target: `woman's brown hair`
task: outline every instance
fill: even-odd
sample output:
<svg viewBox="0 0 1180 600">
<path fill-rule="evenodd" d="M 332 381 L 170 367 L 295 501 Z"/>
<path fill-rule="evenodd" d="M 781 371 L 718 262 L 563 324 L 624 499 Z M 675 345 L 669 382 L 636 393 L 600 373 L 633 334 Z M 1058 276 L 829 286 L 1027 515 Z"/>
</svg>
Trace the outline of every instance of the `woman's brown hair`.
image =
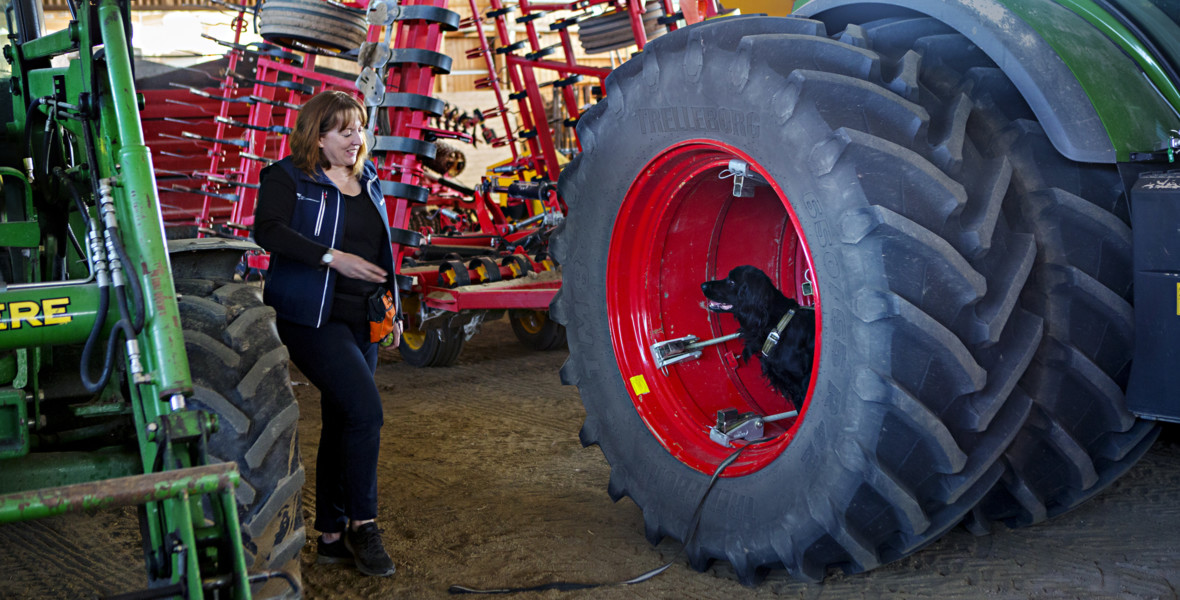
<svg viewBox="0 0 1180 600">
<path fill-rule="evenodd" d="M 330 166 L 318 144 L 321 137 L 334 130 L 340 130 L 358 118 L 361 123 L 362 130 L 367 124 L 367 114 L 362 104 L 350 94 L 340 91 L 324 91 L 314 96 L 303 105 L 298 115 L 295 128 L 290 138 L 291 152 L 294 164 L 300 170 L 314 177 L 319 169 L 326 169 Z M 368 149 L 363 131 L 357 131 L 356 135 L 361 135 L 361 145 L 352 169 L 352 176 L 360 176 L 368 156 Z"/>
</svg>

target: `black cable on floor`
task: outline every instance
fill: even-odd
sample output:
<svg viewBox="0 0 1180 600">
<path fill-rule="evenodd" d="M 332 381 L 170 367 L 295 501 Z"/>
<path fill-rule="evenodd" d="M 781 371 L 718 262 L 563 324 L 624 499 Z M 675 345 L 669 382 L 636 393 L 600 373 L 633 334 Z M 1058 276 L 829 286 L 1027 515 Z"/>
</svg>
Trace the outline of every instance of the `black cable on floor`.
<svg viewBox="0 0 1180 600">
<path fill-rule="evenodd" d="M 449 586 L 449 594 L 506 594 L 552 590 L 571 591 L 611 586 L 632 585 L 647 581 L 666 571 L 683 555 L 694 539 L 706 499 L 717 481 L 726 468 L 736 461 L 744 450 L 754 445 L 768 441 L 770 439 L 754 440 L 739 448 L 720 463 L 712 476 L 695 509 L 687 534 L 680 550 L 665 564 L 633 578 L 621 581 L 589 583 L 561 581 L 533 586 L 521 587 L 489 588 L 485 589 L 456 585 Z"/>
</svg>

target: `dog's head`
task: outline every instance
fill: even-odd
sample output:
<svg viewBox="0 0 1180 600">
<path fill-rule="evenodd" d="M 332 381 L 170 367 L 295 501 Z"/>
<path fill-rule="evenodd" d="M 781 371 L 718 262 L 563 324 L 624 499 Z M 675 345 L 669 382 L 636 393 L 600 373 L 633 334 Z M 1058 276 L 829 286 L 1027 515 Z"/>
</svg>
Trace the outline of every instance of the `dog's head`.
<svg viewBox="0 0 1180 600">
<path fill-rule="evenodd" d="M 714 312 L 742 313 L 743 308 L 760 309 L 765 310 L 770 306 L 776 295 L 780 295 L 771 278 L 758 268 L 751 266 L 738 266 L 730 271 L 725 279 L 707 281 L 702 284 L 702 291 L 708 302 L 707 309 Z"/>
</svg>

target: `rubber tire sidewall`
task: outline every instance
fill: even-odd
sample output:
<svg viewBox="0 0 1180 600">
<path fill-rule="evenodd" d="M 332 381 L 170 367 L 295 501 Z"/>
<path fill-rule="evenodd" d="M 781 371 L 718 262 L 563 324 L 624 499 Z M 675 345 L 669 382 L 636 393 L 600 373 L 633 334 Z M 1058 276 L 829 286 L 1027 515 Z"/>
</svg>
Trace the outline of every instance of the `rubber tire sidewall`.
<svg viewBox="0 0 1180 600">
<path fill-rule="evenodd" d="M 566 346 L 565 328 L 550 317 L 546 311 L 531 317 L 545 319 L 536 331 L 531 331 L 523 324 L 523 320 L 531 316 L 508 315 L 513 332 L 519 341 L 525 345 L 535 350 L 542 351 L 552 350 Z"/>
<path fill-rule="evenodd" d="M 318 47 L 344 51 L 357 49 L 366 38 L 368 27 L 364 16 L 320 0 L 266 0 L 259 14 L 259 32 L 267 41 L 298 50 L 304 50 L 290 44 L 292 40 Z"/>
<path fill-rule="evenodd" d="M 415 367 L 445 367 L 452 366 L 456 361 L 466 341 L 462 329 L 435 328 L 423 332 L 424 337 L 422 347 L 415 349 L 406 343 L 404 335 L 399 341 L 398 349 L 403 361 L 408 364 Z"/>
</svg>

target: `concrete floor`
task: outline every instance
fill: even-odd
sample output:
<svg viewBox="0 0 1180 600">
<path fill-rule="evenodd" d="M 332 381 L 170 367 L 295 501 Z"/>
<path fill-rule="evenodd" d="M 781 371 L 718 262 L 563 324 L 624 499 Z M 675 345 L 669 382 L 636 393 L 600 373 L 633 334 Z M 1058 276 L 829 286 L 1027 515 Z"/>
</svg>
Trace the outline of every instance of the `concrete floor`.
<svg viewBox="0 0 1180 600">
<path fill-rule="evenodd" d="M 349 567 L 315 565 L 312 544 L 303 551 L 305 598 L 447 598 L 450 584 L 478 586 L 531 585 L 559 580 L 612 581 L 632 577 L 674 558 L 680 545 L 667 540 L 653 548 L 644 540 L 641 512 L 629 499 L 613 504 L 605 493 L 610 469 L 597 448 L 581 448 L 576 436 L 584 416 L 576 389 L 560 385 L 557 373 L 566 352 L 533 352 L 517 343 L 505 320 L 489 324 L 465 348 L 456 366 L 445 369 L 414 369 L 400 362 L 395 351 L 383 351 L 378 377 L 387 409 L 381 463 L 380 523 L 398 571 L 392 578 L 365 578 Z M 959 528 L 915 555 L 862 575 L 835 575 L 822 584 L 801 584 L 776 571 L 755 589 L 740 586 L 728 565 L 720 562 L 701 574 L 689 568 L 681 556 L 665 574 L 641 585 L 562 593 L 554 591 L 517 595 L 521 598 L 617 599 L 823 598 L 844 599 L 904 598 L 915 599 L 1133 599 L 1180 598 L 1180 428 L 1168 426 L 1159 442 L 1127 476 L 1080 509 L 1040 526 L 976 537 Z M 143 587 L 138 535 L 133 510 L 64 517 L 0 527 L 0 599 L 88 598 Z M 296 385 L 302 409 L 301 442 L 310 482 L 314 474 L 314 450 L 318 435 L 318 395 L 310 386 Z M 311 523 L 314 492 L 309 484 L 304 491 L 304 517 Z"/>
</svg>

